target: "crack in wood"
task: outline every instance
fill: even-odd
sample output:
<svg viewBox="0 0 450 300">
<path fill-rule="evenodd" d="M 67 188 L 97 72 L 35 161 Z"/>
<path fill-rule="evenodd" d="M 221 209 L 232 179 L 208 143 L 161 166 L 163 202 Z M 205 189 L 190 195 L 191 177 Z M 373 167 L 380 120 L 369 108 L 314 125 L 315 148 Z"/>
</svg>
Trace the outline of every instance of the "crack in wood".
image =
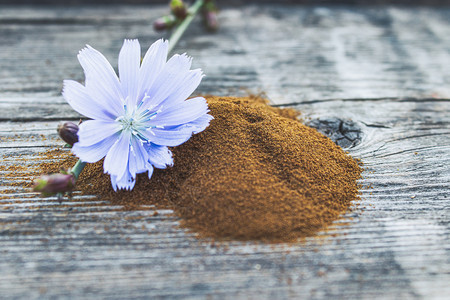
<svg viewBox="0 0 450 300">
<path fill-rule="evenodd" d="M 374 102 L 379 101 L 384 101 L 407 102 L 418 102 L 416 103 L 425 102 L 450 102 L 450 99 L 444 98 L 422 98 L 420 97 L 416 98 L 410 97 L 406 98 L 390 97 L 381 97 L 377 98 L 340 98 L 320 99 L 308 100 L 296 102 L 292 102 L 279 104 L 271 104 L 271 106 L 278 107 L 286 107 L 295 106 L 308 105 L 327 102 L 341 101 L 346 102 L 361 102 L 370 101 Z"/>
</svg>

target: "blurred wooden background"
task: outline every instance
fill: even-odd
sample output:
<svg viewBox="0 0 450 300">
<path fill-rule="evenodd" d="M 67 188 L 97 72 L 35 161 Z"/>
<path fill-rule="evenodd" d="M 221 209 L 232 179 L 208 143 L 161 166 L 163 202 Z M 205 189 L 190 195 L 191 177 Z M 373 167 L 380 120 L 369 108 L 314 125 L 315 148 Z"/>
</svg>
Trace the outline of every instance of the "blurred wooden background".
<svg viewBox="0 0 450 300">
<path fill-rule="evenodd" d="M 298 243 L 269 245 L 258 243 L 229 242 L 217 245 L 176 227 L 178 221 L 165 210 L 156 215 L 151 211 L 117 211 L 115 207 L 102 205 L 95 199 L 76 196 L 60 205 L 55 198 L 43 198 L 15 184 L 28 177 L 26 167 L 18 171 L 11 168 L 32 162 L 37 152 L 61 146 L 54 129 L 61 120 L 74 120 L 79 117 L 65 102 L 60 93 L 63 79 L 83 80 L 83 74 L 75 55 L 87 43 L 103 52 L 116 68 L 118 53 L 124 38 L 138 38 L 144 48 L 162 36 L 152 30 L 152 21 L 167 12 L 166 4 L 143 5 L 47 6 L 10 5 L 0 6 L 0 175 L 0 299 L 69 298 L 121 299 L 125 298 L 364 299 L 446 299 L 450 293 L 450 179 L 450 8 L 446 6 L 371 6 L 329 5 L 330 1 L 313 2 L 320 5 L 293 5 L 283 1 L 263 4 L 259 2 L 221 7 L 219 33 L 205 33 L 197 19 L 174 51 L 185 52 L 194 57 L 194 67 L 201 67 L 207 75 L 198 92 L 220 95 L 244 95 L 250 92 L 265 92 L 274 105 L 295 107 L 302 111 L 305 120 L 329 136 L 365 163 L 363 185 L 372 187 L 364 189 L 359 205 L 326 231 Z M 12 4 L 29 3 L 33 1 L 1 1 Z M 447 1 L 425 1 L 429 4 L 441 4 Z M 368 1 L 342 1 L 348 4 Z"/>
<path fill-rule="evenodd" d="M 279 5 L 288 5 L 292 4 L 307 5 L 367 5 L 371 6 L 378 5 L 392 5 L 415 6 L 419 5 L 432 6 L 440 6 L 450 4 L 450 0 L 279 0 L 275 1 L 271 0 L 250 0 L 246 1 L 238 0 L 216 0 L 216 2 L 220 7 L 239 6 L 246 4 L 268 4 L 275 3 Z M 112 4 L 125 5 L 160 5 L 169 3 L 165 0 L 67 0 L 63 2 L 56 0 L 1 0 L 0 4 L 11 5 L 61 5 L 65 6 L 70 5 L 108 5 Z M 189 3 L 189 1 L 184 2 Z"/>
</svg>

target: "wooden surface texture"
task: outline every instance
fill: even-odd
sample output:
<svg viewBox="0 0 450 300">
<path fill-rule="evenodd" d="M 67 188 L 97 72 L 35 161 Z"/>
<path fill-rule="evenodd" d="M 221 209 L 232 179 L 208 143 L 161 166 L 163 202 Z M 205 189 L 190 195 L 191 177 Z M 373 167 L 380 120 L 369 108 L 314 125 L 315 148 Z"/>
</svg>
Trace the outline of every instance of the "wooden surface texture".
<svg viewBox="0 0 450 300">
<path fill-rule="evenodd" d="M 448 299 L 450 292 L 450 68 L 450 7 L 382 7 L 249 5 L 223 9 L 220 13 L 221 30 L 216 34 L 205 33 L 196 20 L 176 49 L 194 57 L 193 66 L 202 68 L 207 75 L 197 92 L 219 95 L 242 95 L 264 91 L 273 105 L 295 107 L 302 111 L 302 118 L 332 138 L 365 164 L 362 198 L 358 205 L 328 230 L 294 244 L 273 244 L 234 242 L 215 244 L 177 227 L 178 221 L 167 211 L 120 211 L 95 199 L 78 195 L 60 205 L 55 198 L 43 198 L 15 184 L 27 177 L 27 170 L 7 168 L 35 162 L 37 152 L 62 146 L 54 130 L 61 120 L 75 120 L 80 117 L 65 102 L 60 93 L 63 79 L 83 80 L 83 74 L 76 58 L 77 53 L 86 43 L 103 52 L 115 67 L 119 50 L 124 38 L 138 38 L 144 48 L 160 37 L 151 27 L 152 21 L 167 11 L 165 6 L 128 7 L 122 6 L 55 8 L 0 6 L 0 154 L 1 158 L 0 205 L 0 299 L 67 298 L 118 299 L 128 298 L 307 299 Z"/>
</svg>

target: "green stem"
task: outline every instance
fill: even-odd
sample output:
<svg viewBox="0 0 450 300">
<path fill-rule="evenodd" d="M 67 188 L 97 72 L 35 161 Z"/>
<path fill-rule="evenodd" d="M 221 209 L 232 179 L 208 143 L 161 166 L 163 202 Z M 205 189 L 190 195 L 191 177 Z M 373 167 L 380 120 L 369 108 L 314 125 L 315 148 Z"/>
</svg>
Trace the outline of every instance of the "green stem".
<svg viewBox="0 0 450 300">
<path fill-rule="evenodd" d="M 200 9 L 204 4 L 204 0 L 197 0 L 188 10 L 188 14 L 186 18 L 181 22 L 172 34 L 170 38 L 169 39 L 169 45 L 168 52 L 170 53 L 173 49 L 181 37 L 192 21 L 193 20 Z"/>
<path fill-rule="evenodd" d="M 84 162 L 79 159 L 73 167 L 70 172 L 74 175 L 75 180 L 77 180 L 79 176 L 86 164 L 86 162 Z"/>
</svg>

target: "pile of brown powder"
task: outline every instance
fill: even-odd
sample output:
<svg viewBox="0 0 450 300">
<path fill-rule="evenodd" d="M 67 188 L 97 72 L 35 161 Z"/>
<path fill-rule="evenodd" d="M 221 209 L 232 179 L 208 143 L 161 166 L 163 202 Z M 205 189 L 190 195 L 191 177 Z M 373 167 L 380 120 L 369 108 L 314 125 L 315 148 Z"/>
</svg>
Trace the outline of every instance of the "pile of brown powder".
<svg viewBox="0 0 450 300">
<path fill-rule="evenodd" d="M 291 241 L 301 237 L 309 236 L 328 225 L 349 209 L 351 202 L 358 197 L 358 181 L 362 170 L 357 162 L 329 139 L 313 129 L 303 125 L 295 119 L 295 112 L 291 109 L 275 109 L 256 98 L 211 97 L 206 97 L 214 119 L 205 131 L 192 137 L 188 142 L 172 149 L 174 157 L 174 167 L 155 171 L 150 181 L 145 173 L 138 176 L 136 185 L 131 192 L 125 191 L 113 192 L 108 174 L 103 174 L 102 160 L 95 164 L 88 164 L 79 179 L 77 188 L 87 194 L 94 194 L 115 204 L 123 205 L 125 209 L 138 209 L 140 205 L 154 204 L 159 208 L 171 208 L 182 220 L 182 225 L 206 237 L 225 239 L 278 241 Z"/>
</svg>

